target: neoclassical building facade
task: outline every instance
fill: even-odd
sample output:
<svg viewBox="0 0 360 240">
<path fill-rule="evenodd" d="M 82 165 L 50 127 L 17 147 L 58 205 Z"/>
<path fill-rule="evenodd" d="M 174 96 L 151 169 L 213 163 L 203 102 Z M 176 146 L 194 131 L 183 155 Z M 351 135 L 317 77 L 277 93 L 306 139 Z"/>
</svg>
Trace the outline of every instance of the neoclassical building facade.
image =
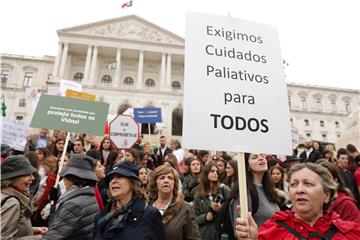
<svg viewBox="0 0 360 240">
<path fill-rule="evenodd" d="M 34 104 L 32 99 L 27 96 L 30 88 L 40 93 L 58 94 L 59 90 L 59 84 L 62 79 L 75 81 L 82 84 L 82 91 L 97 95 L 97 101 L 110 103 L 109 115 L 114 116 L 128 108 L 137 107 L 158 107 L 162 108 L 163 122 L 156 127 L 165 135 L 180 136 L 182 129 L 182 115 L 184 72 L 184 47 L 185 39 L 135 15 L 122 17 L 58 30 L 59 44 L 57 56 L 30 57 L 7 54 L 1 54 L 1 75 L 2 93 L 5 97 L 8 108 L 7 112 L 9 117 L 30 122 Z M 289 102 L 291 114 L 291 121 L 298 130 L 302 139 L 311 138 L 322 141 L 335 143 L 341 136 L 344 130 L 347 116 L 358 109 L 360 103 L 359 90 L 335 88 L 288 83 Z M 198 89 L 200 98 L 203 89 Z"/>
</svg>

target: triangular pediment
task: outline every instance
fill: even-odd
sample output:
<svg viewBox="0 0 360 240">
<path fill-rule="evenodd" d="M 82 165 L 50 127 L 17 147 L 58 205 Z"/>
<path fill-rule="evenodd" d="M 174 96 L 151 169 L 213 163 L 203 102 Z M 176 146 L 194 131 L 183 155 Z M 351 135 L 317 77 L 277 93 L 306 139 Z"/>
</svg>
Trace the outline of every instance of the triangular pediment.
<svg viewBox="0 0 360 240">
<path fill-rule="evenodd" d="M 95 36 L 100 37 L 107 37 L 120 39 L 127 40 L 133 40 L 146 42 L 159 43 L 169 44 L 184 45 L 184 39 L 181 37 L 154 24 L 135 15 L 126 16 L 107 20 L 78 26 L 62 29 L 57 31 L 59 34 L 64 33 L 71 33 L 79 35 Z"/>
</svg>

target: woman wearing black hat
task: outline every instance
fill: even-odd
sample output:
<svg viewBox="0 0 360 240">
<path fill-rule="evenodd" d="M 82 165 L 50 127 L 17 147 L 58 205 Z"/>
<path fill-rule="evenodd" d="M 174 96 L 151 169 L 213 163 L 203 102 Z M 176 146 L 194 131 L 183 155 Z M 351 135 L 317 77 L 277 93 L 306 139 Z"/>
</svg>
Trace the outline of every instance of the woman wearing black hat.
<svg viewBox="0 0 360 240">
<path fill-rule="evenodd" d="M 150 239 L 159 240 L 166 239 L 162 223 L 162 218 L 157 209 L 145 203 L 144 196 L 141 191 L 140 181 L 138 177 L 139 173 L 137 166 L 131 162 L 127 161 L 123 161 L 118 165 L 114 166 L 112 170 L 106 175 L 106 180 L 109 184 L 109 189 L 112 200 L 106 206 L 103 212 L 96 216 L 96 239 Z"/>
<path fill-rule="evenodd" d="M 41 239 L 41 235 L 47 231 L 47 227 L 31 227 L 31 217 L 32 213 L 29 202 L 29 194 L 28 194 L 30 185 L 34 178 L 32 174 L 37 170 L 32 167 L 28 159 L 23 155 L 18 155 L 7 157 L 1 165 L 1 236 L 10 239 L 16 238 L 27 239 Z"/>
<path fill-rule="evenodd" d="M 66 167 L 60 174 L 64 179 L 66 191 L 57 201 L 57 207 L 53 217 L 49 223 L 49 229 L 47 234 L 42 238 L 52 240 L 57 239 L 82 240 L 93 239 L 93 233 L 95 216 L 99 211 L 99 209 L 95 195 L 94 187 L 98 179 L 95 172 L 95 168 L 96 160 L 86 155 L 73 155 Z"/>
</svg>

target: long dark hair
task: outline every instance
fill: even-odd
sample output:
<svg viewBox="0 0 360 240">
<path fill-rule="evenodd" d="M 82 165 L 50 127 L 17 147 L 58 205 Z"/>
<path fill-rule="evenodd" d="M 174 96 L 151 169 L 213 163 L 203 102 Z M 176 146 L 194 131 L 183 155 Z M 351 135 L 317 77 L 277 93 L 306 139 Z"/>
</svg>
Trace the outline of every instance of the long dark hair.
<svg viewBox="0 0 360 240">
<path fill-rule="evenodd" d="M 285 172 L 284 168 L 278 165 L 275 165 L 271 167 L 269 171 L 270 176 L 271 176 L 273 171 L 275 170 L 273 169 L 278 169 L 282 175 L 281 179 L 279 183 L 274 183 L 272 179 L 272 181 L 274 184 L 275 188 L 279 189 L 284 191 L 285 190 L 284 187 L 284 182 Z"/>
<path fill-rule="evenodd" d="M 226 176 L 225 181 L 224 179 L 224 184 L 228 185 L 231 188 L 234 182 L 238 180 L 238 172 L 237 163 L 235 160 L 231 160 L 227 162 L 226 165 L 226 167 L 228 163 L 234 170 L 234 174 L 231 176 Z M 225 171 L 226 173 L 226 170 Z"/>
<path fill-rule="evenodd" d="M 219 192 L 220 187 L 219 184 L 219 178 L 217 184 L 214 184 L 212 189 L 211 190 L 211 186 L 208 176 L 210 172 L 213 167 L 217 167 L 216 168 L 219 173 L 217 165 L 214 163 L 210 163 L 206 165 L 205 165 L 203 169 L 201 174 L 200 179 L 198 194 L 202 196 L 206 196 L 211 192 L 214 194 L 218 194 Z"/>
<path fill-rule="evenodd" d="M 275 189 L 275 187 L 267 170 L 263 175 L 262 180 L 262 184 L 267 199 L 271 202 L 279 204 L 281 203 L 280 199 Z M 249 165 L 249 161 L 250 153 L 245 153 L 245 163 L 247 170 L 247 179 L 248 187 L 249 191 L 253 191 L 257 196 L 258 198 L 258 194 L 254 182 L 253 173 Z"/>
</svg>

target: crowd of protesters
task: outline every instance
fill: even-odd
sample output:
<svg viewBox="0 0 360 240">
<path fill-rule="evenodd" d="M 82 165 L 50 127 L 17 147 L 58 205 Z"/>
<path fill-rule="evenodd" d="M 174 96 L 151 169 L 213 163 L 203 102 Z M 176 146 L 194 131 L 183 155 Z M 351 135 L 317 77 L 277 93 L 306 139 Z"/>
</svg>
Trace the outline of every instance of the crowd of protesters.
<svg viewBox="0 0 360 240">
<path fill-rule="evenodd" d="M 240 207 L 237 161 L 229 154 L 222 151 L 213 152 L 202 150 L 184 150 L 179 140 L 160 136 L 158 145 L 144 142 L 141 134 L 133 147 L 126 150 L 116 150 L 109 137 L 105 136 L 98 142 L 90 134 L 73 134 L 65 150 L 66 132 L 54 130 L 50 136 L 48 129 L 40 129 L 39 133 L 29 136 L 23 152 L 15 152 L 6 144 L 1 144 L 1 239 L 170 239 L 202 239 L 206 240 L 241 239 L 360 239 L 360 154 L 352 143 L 336 151 L 333 145 L 324 146 L 319 142 L 308 140 L 304 142 L 304 150 L 283 159 L 279 156 L 256 153 L 245 153 L 245 159 L 249 212 L 245 220 L 239 217 Z M 59 171 L 62 155 L 64 159 L 63 169 Z M 59 174 L 60 180 L 57 186 L 56 179 Z"/>
</svg>

